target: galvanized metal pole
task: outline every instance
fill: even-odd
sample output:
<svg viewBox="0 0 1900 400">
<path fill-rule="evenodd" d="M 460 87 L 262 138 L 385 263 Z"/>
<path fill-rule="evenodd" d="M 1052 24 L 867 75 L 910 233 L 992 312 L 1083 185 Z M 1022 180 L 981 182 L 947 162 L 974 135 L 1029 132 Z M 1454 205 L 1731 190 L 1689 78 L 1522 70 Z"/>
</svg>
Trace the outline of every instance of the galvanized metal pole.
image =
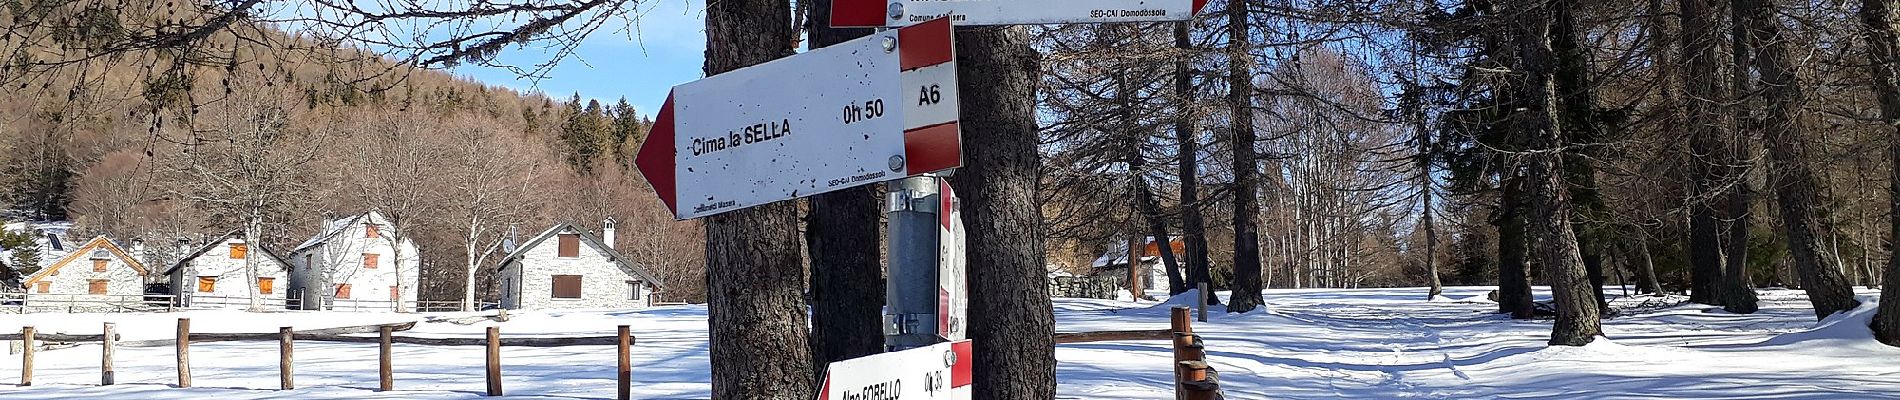
<svg viewBox="0 0 1900 400">
<path fill-rule="evenodd" d="M 886 281 L 886 302 L 883 321 L 887 352 L 927 346 L 938 343 L 937 289 L 940 236 L 940 201 L 939 178 L 933 175 L 923 175 L 887 183 L 888 193 L 886 199 L 888 251 L 888 277 Z"/>
</svg>

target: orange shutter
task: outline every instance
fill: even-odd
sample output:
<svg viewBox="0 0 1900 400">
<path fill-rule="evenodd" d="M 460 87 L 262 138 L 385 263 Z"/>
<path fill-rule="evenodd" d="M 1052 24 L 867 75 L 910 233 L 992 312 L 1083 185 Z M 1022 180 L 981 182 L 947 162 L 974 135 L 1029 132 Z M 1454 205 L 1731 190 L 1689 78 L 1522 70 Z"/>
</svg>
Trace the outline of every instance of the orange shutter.
<svg viewBox="0 0 1900 400">
<path fill-rule="evenodd" d="M 351 299 L 351 284 L 338 284 L 336 288 L 336 292 L 335 297 L 339 299 Z"/>
<path fill-rule="evenodd" d="M 249 247 L 245 244 L 231 244 L 229 251 L 229 258 L 234 259 L 241 259 L 245 258 Z"/>
<path fill-rule="evenodd" d="M 399 288 L 398 286 L 389 286 L 389 292 L 390 300 L 397 301 L 401 299 Z"/>
<path fill-rule="evenodd" d="M 36 292 L 44 294 L 49 292 L 50 288 L 50 282 L 45 282 L 43 281 L 36 284 Z"/>
<path fill-rule="evenodd" d="M 560 234 L 558 237 L 558 257 L 569 258 L 578 257 L 579 235 L 575 234 Z"/>
<path fill-rule="evenodd" d="M 379 234 L 378 227 L 373 224 L 365 224 L 365 238 L 378 238 Z"/>
<path fill-rule="evenodd" d="M 104 272 L 107 270 L 108 260 L 99 259 L 92 260 L 92 268 L 94 272 Z"/>
<path fill-rule="evenodd" d="M 215 287 L 216 277 L 212 276 L 199 277 L 198 284 L 198 292 L 203 293 L 210 293 L 215 291 Z"/>
<path fill-rule="evenodd" d="M 379 262 L 379 254 L 374 254 L 366 253 L 361 256 L 363 256 L 362 267 L 366 269 L 377 269 Z"/>
<path fill-rule="evenodd" d="M 260 294 L 273 294 L 274 290 L 274 278 L 268 277 L 257 278 L 258 289 Z"/>
<path fill-rule="evenodd" d="M 102 295 L 107 294 L 109 280 L 89 280 L 88 294 L 93 295 Z"/>
</svg>

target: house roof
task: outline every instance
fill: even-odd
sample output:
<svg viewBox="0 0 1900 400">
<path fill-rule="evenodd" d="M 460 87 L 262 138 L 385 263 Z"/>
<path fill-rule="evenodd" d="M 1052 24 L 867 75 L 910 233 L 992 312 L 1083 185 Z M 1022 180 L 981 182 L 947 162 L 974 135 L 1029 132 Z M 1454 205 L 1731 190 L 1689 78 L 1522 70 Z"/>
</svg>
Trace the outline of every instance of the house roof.
<svg viewBox="0 0 1900 400">
<path fill-rule="evenodd" d="M 23 281 L 22 285 L 30 285 L 54 273 L 77 260 L 88 256 L 95 250 L 106 250 L 126 263 L 142 276 L 149 275 L 148 271 L 136 258 L 131 256 L 117 245 L 108 240 L 103 235 L 92 239 L 63 257 L 37 272 Z"/>
<path fill-rule="evenodd" d="M 230 239 L 235 238 L 242 240 L 242 231 L 232 231 L 216 237 L 221 240 L 211 241 L 182 257 L 161 274 L 170 275 L 176 272 L 191 261 L 224 244 Z M 288 266 L 288 262 L 278 255 L 267 246 L 262 244 L 252 245 L 246 242 L 247 246 L 258 249 L 265 255 L 281 265 Z"/>
<path fill-rule="evenodd" d="M 361 221 L 367 217 L 371 220 L 387 220 L 378 211 L 372 210 L 347 218 L 331 221 L 316 235 L 295 247 L 290 253 L 294 254 L 309 248 L 324 244 L 330 239 L 362 223 Z"/>
<path fill-rule="evenodd" d="M 630 274 L 640 277 L 658 287 L 665 288 L 663 281 L 627 259 L 611 246 L 605 245 L 603 240 L 589 231 L 572 223 L 564 222 L 555 225 L 522 244 L 498 264 L 500 269 L 518 261 L 525 256 L 526 252 L 543 242 L 569 229 L 577 232 L 582 241 L 602 251 L 615 261 L 617 265 Z"/>
<path fill-rule="evenodd" d="M 1106 268 L 1127 265 L 1129 252 L 1128 243 L 1124 240 L 1117 240 L 1110 243 L 1106 252 L 1091 263 L 1093 268 Z M 1139 258 L 1143 262 L 1151 261 L 1159 257 L 1159 247 L 1155 238 L 1151 236 L 1146 236 L 1144 242 L 1143 255 Z M 1169 248 L 1177 255 L 1183 254 L 1185 243 L 1181 237 L 1175 236 L 1170 238 Z"/>
</svg>

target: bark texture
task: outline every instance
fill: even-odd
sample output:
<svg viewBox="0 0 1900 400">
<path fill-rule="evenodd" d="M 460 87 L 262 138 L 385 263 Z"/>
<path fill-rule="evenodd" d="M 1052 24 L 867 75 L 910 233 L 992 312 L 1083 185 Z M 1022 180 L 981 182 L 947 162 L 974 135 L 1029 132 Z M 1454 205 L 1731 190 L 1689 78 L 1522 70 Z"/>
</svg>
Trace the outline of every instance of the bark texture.
<svg viewBox="0 0 1900 400">
<path fill-rule="evenodd" d="M 1690 302 L 1715 305 L 1720 303 L 1717 293 L 1722 274 L 1718 220 L 1714 212 L 1717 180 L 1716 160 L 1727 125 L 1720 113 L 1720 102 L 1724 94 L 1718 81 L 1719 19 L 1712 0 L 1679 0 L 1679 13 L 1682 29 L 1681 35 L 1682 77 L 1686 102 L 1682 104 L 1685 114 L 1684 128 L 1689 139 L 1691 175 L 1690 180 L 1691 191 L 1687 203 L 1689 211 L 1689 257 L 1691 265 Z"/>
<path fill-rule="evenodd" d="M 1199 168 L 1200 138 L 1196 124 L 1197 119 L 1193 109 L 1195 101 L 1192 84 L 1193 70 L 1190 58 L 1183 54 L 1174 61 L 1174 97 L 1181 110 L 1174 122 L 1175 135 L 1179 146 L 1177 154 L 1179 189 L 1185 264 L 1187 270 L 1207 270 L 1209 264 L 1204 220 L 1199 199 Z M 1187 23 L 1174 23 L 1174 38 L 1177 51 L 1187 52 L 1192 50 Z M 1169 269 L 1168 274 L 1170 295 L 1178 295 L 1189 289 L 1178 269 Z"/>
<path fill-rule="evenodd" d="M 1232 223 L 1235 234 L 1234 243 L 1234 281 L 1227 309 L 1229 313 L 1244 313 L 1262 305 L 1262 270 L 1257 219 L 1260 212 L 1258 192 L 1259 184 L 1259 171 L 1256 150 L 1257 135 L 1253 119 L 1254 114 L 1251 60 L 1248 43 L 1251 43 L 1246 1 L 1230 1 L 1227 12 L 1230 34 L 1230 58 L 1229 66 L 1230 102 L 1233 124 L 1232 142 L 1234 181 L 1234 201 Z"/>
<path fill-rule="evenodd" d="M 1766 0 L 1735 0 L 1734 7 L 1748 26 L 1748 40 L 1758 52 L 1756 65 L 1767 107 L 1762 123 L 1764 141 L 1768 149 L 1769 169 L 1796 275 L 1808 295 L 1818 319 L 1859 305 L 1834 253 L 1825 248 L 1822 240 L 1833 230 L 1821 208 L 1824 183 L 1812 165 L 1811 144 L 1803 137 L 1799 122 L 1804 95 L 1792 56 L 1788 49 L 1774 5 Z"/>
<path fill-rule="evenodd" d="M 807 249 L 811 265 L 811 339 L 815 381 L 821 379 L 828 363 L 879 353 L 883 350 L 881 319 L 885 288 L 880 260 L 880 213 L 874 187 L 867 186 L 818 195 L 811 198 L 806 231 Z M 809 32 L 811 49 L 822 48 L 872 34 L 872 29 L 842 29 L 830 27 L 831 0 L 816 0 L 811 3 Z"/>
<path fill-rule="evenodd" d="M 1561 151 L 1566 145 L 1558 115 L 1560 97 L 1553 93 L 1556 56 L 1551 43 L 1553 19 L 1564 11 L 1553 12 L 1553 7 L 1569 7 L 1569 2 L 1523 1 L 1517 12 L 1519 34 L 1516 38 L 1522 107 L 1515 113 L 1513 123 L 1517 133 L 1530 139 L 1531 152 L 1527 157 L 1525 176 L 1530 222 L 1528 231 L 1535 246 L 1535 256 L 1550 278 L 1558 316 L 1549 343 L 1553 345 L 1582 346 L 1601 336 L 1600 311 L 1595 301 L 1571 224 L 1572 208 L 1569 191 L 1561 178 L 1564 165 Z"/>
<path fill-rule="evenodd" d="M 804 281 L 796 211 L 793 202 L 780 202 L 706 218 L 709 331 L 713 397 L 721 399 L 809 399 L 815 397 L 811 372 L 812 361 L 808 339 L 808 318 L 803 295 Z M 790 55 L 791 31 L 788 0 L 729 0 L 710 3 L 706 11 L 707 46 L 704 72 L 710 76 Z"/>
<path fill-rule="evenodd" d="M 1529 268 L 1527 256 L 1529 241 L 1526 237 L 1524 179 L 1513 169 L 1504 172 L 1503 186 L 1500 195 L 1500 205 L 1492 222 L 1498 229 L 1498 265 L 1499 295 L 1497 300 L 1500 312 L 1509 313 L 1515 319 L 1530 319 L 1534 317 L 1534 305 L 1529 278 Z"/>
<path fill-rule="evenodd" d="M 1554 84 L 1560 107 L 1558 111 L 1566 144 L 1587 144 L 1603 142 L 1604 129 L 1596 112 L 1596 102 L 1589 51 L 1581 44 L 1581 34 L 1573 11 L 1574 0 L 1557 1 L 1554 23 L 1551 30 L 1553 51 L 1556 61 Z M 1562 152 L 1569 192 L 1575 214 L 1572 227 L 1578 239 L 1577 243 L 1594 296 L 1594 300 L 1601 311 L 1608 312 L 1609 308 L 1603 289 L 1606 278 L 1603 272 L 1605 239 L 1599 225 L 1608 213 L 1599 193 L 1596 177 L 1595 155 L 1585 147 L 1572 147 Z"/>
<path fill-rule="evenodd" d="M 1900 160 L 1900 27 L 1900 0 L 1863 0 L 1859 13 L 1861 21 L 1868 34 L 1868 50 L 1875 90 L 1881 106 L 1881 116 L 1889 126 L 1889 162 Z M 1900 254 L 1890 258 L 1882 282 L 1886 283 L 1881 293 L 1881 301 L 1872 325 L 1876 338 L 1889 345 L 1900 346 Z M 1900 215 L 1900 164 L 1890 165 L 1890 208 L 1896 215 Z M 1890 222 L 1890 234 L 1900 238 L 1900 217 Z"/>
<path fill-rule="evenodd" d="M 966 166 L 951 180 L 963 202 L 969 267 L 969 333 L 975 343 L 974 400 L 1045 400 L 1054 398 L 1055 380 L 1052 308 L 1046 284 L 1044 234 L 1036 198 L 1040 165 L 1034 104 L 1041 55 L 1030 46 L 1030 39 L 1025 27 L 958 28 L 956 42 Z"/>
</svg>

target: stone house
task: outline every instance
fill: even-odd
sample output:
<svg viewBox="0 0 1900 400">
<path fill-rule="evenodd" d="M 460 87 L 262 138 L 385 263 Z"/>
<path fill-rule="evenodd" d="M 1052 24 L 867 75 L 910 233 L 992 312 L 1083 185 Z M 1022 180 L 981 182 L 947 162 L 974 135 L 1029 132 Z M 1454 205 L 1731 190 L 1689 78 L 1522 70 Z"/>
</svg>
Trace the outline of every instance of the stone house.
<svg viewBox="0 0 1900 400">
<path fill-rule="evenodd" d="M 386 217 L 379 212 L 372 210 L 349 218 L 326 221 L 319 233 L 296 247 L 287 256 L 292 269 L 288 275 L 288 297 L 302 309 L 347 309 L 408 311 L 414 309 L 419 281 L 419 251 L 413 241 L 403 237 L 398 243 L 396 232 Z"/>
<path fill-rule="evenodd" d="M 95 307 L 111 308 L 142 304 L 148 270 L 139 260 L 142 246 L 135 242 L 134 251 L 129 252 L 100 235 L 46 263 L 40 270 L 21 281 L 26 293 L 26 306 L 32 309 L 36 300 L 69 303 L 62 308 L 69 308 L 73 302 L 86 302 Z"/>
<path fill-rule="evenodd" d="M 508 309 L 534 310 L 539 309 L 623 309 L 648 307 L 654 303 L 654 296 L 664 283 L 643 268 L 628 260 L 614 248 L 615 222 L 609 219 L 603 222 L 603 239 L 571 223 L 558 224 L 521 244 L 499 263 L 500 307 Z"/>
<path fill-rule="evenodd" d="M 248 282 L 250 276 L 245 269 L 247 256 L 254 258 L 257 266 L 255 288 L 263 306 L 280 309 L 286 307 L 286 268 L 290 264 L 265 245 L 253 246 L 245 242 L 241 232 L 230 232 L 195 248 L 190 248 L 185 240 L 181 239 L 179 245 L 182 254 L 179 260 L 163 273 L 169 279 L 170 287 L 180 306 L 206 308 L 249 308 L 253 285 Z"/>
</svg>

